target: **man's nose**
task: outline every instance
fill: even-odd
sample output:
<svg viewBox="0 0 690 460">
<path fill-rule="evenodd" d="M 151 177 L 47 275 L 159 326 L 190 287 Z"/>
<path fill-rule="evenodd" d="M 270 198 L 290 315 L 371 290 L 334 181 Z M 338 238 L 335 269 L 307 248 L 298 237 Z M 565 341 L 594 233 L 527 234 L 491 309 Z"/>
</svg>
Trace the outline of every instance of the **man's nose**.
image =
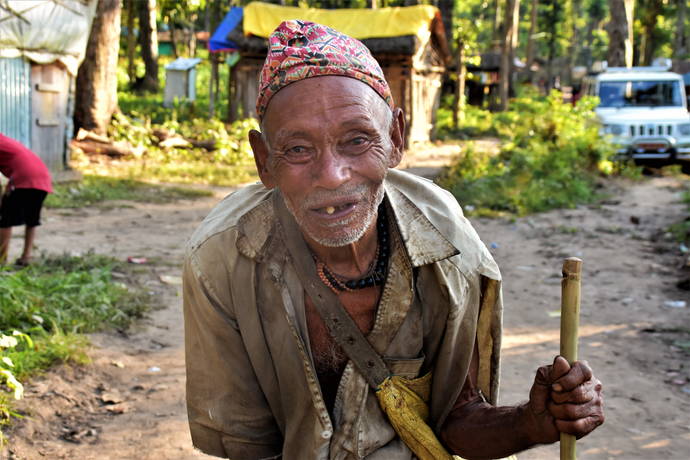
<svg viewBox="0 0 690 460">
<path fill-rule="evenodd" d="M 331 148 L 326 148 L 320 156 L 315 173 L 316 177 L 316 185 L 328 189 L 336 189 L 351 179 L 351 165 L 344 156 L 340 155 Z"/>
</svg>

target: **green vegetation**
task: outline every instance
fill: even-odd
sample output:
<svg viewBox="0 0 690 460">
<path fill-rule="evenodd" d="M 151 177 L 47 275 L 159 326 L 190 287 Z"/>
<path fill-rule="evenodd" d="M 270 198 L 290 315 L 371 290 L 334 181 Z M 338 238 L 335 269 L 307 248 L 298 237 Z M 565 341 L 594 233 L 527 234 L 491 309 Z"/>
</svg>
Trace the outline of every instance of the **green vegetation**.
<svg viewBox="0 0 690 460">
<path fill-rule="evenodd" d="M 79 182 L 74 182 L 55 184 L 54 193 L 48 196 L 45 203 L 46 207 L 57 208 L 72 208 L 97 204 L 109 200 L 125 200 L 141 202 L 164 203 L 181 199 L 193 199 L 212 195 L 211 191 L 179 187 L 155 185 L 133 180 L 91 175 L 87 175 Z"/>
<path fill-rule="evenodd" d="M 145 114 L 155 124 L 161 124 L 170 119 L 177 118 L 182 120 L 209 117 L 209 90 L 211 83 L 211 66 L 208 50 L 198 48 L 196 57 L 203 59 L 195 68 L 196 72 L 196 100 L 192 102 L 182 101 L 171 108 L 163 107 L 163 90 L 165 79 L 165 66 L 175 59 L 171 56 L 159 56 L 158 79 L 161 84 L 161 90 L 155 93 L 147 92 L 138 92 L 130 89 L 130 83 L 126 71 L 127 64 L 125 58 L 121 58 L 118 65 L 118 104 L 121 111 L 126 114 Z M 222 61 L 218 67 L 219 73 L 219 92 L 215 106 L 216 117 L 221 118 L 226 117 L 228 100 L 227 91 L 227 86 L 229 67 Z M 144 74 L 143 63 L 137 59 L 138 69 L 137 74 Z M 225 54 L 221 54 L 221 58 L 226 58 Z"/>
<path fill-rule="evenodd" d="M 452 112 L 450 108 L 452 103 L 452 98 L 446 97 L 441 108 L 437 111 L 437 134 L 439 138 L 443 140 L 454 139 L 469 139 L 479 137 L 494 137 L 499 135 L 494 121 L 495 114 L 489 111 L 479 107 L 471 105 L 465 105 L 462 122 L 457 130 L 453 127 Z"/>
<path fill-rule="evenodd" d="M 118 68 L 118 102 L 121 112 L 115 114 L 108 130 L 108 137 L 123 150 L 130 153 L 114 160 L 72 151 L 72 166 L 86 174 L 131 179 L 145 178 L 151 182 L 190 183 L 232 186 L 257 180 L 253 158 L 248 141 L 248 134 L 251 129 L 258 129 L 258 123 L 253 119 L 240 120 L 227 124 L 218 118 L 226 116 L 227 104 L 227 84 L 221 84 L 216 104 L 216 118 L 209 118 L 210 63 L 207 58 L 197 65 L 197 100 L 176 102 L 172 108 L 163 107 L 163 92 L 150 93 L 131 90 L 125 70 L 126 64 L 122 59 Z M 164 82 L 165 66 L 172 58 L 163 58 L 159 63 L 159 81 Z M 220 81 L 226 82 L 229 69 L 222 63 L 219 67 Z M 201 52 L 199 57 L 206 57 L 206 52 Z"/>
<path fill-rule="evenodd" d="M 549 97 L 525 96 L 513 100 L 510 111 L 493 114 L 477 111 L 470 111 L 480 115 L 468 119 L 477 121 L 476 126 L 490 126 L 503 142 L 499 155 L 476 151 L 470 142 L 461 157 L 438 182 L 453 193 L 463 205 L 471 205 L 478 213 L 487 214 L 506 212 L 520 215 L 561 207 L 572 207 L 579 203 L 590 202 L 596 198 L 596 177 L 614 173 L 614 164 L 607 160 L 613 154 L 613 147 L 599 136 L 593 113 L 595 100 L 582 100 L 575 106 L 563 102 L 559 94 L 554 92 Z"/>
<path fill-rule="evenodd" d="M 45 258 L 30 266 L 18 271 L 5 267 L 0 267 L 0 372 L 0 382 L 9 392 L 0 392 L 0 426 L 7 425 L 13 416 L 19 416 L 11 410 L 11 400 L 21 398 L 23 391 L 21 381 L 59 362 L 86 363 L 87 359 L 85 352 L 88 341 L 83 333 L 112 328 L 125 329 L 136 319 L 142 317 L 152 304 L 152 299 L 148 292 L 130 276 L 133 269 L 127 264 L 105 256 L 88 254 L 82 257 L 64 255 Z M 117 281 L 115 277 L 128 280 L 128 284 Z M 0 431 L 0 443 L 4 437 Z"/>
<path fill-rule="evenodd" d="M 683 244 L 687 247 L 690 243 L 690 215 L 684 219 L 684 220 L 671 225 L 668 230 L 676 241 Z M 685 181 L 684 186 L 685 188 L 682 193 L 682 201 L 686 206 L 687 209 L 690 213 L 690 185 Z"/>
<path fill-rule="evenodd" d="M 241 120 L 227 126 L 219 120 L 198 118 L 179 120 L 174 110 L 169 119 L 160 124 L 153 124 L 148 117 L 133 111 L 130 117 L 123 115 L 116 116 L 111 124 L 111 137 L 117 141 L 124 141 L 135 147 L 134 153 L 131 157 L 110 165 L 111 172 L 121 177 L 145 177 L 150 180 L 187 183 L 202 183 L 231 186 L 256 179 L 254 163 L 247 135 L 251 129 L 258 129 L 258 124 L 254 119 Z M 172 147 L 165 147 L 156 135 L 192 140 L 214 144 L 211 150 L 191 145 Z"/>
</svg>

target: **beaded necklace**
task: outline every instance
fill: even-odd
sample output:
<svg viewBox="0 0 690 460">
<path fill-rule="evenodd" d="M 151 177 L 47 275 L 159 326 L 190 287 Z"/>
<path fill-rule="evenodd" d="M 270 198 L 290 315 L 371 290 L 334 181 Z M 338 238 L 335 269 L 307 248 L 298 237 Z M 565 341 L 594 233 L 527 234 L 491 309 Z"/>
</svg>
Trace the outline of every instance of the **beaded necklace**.
<svg viewBox="0 0 690 460">
<path fill-rule="evenodd" d="M 390 253 L 387 217 L 383 202 L 379 207 L 378 211 L 377 226 L 377 247 L 375 257 L 364 277 L 357 279 L 346 279 L 337 275 L 330 270 L 323 261 L 319 260 L 314 254 L 317 269 L 317 273 L 322 282 L 337 294 L 344 291 L 351 291 L 384 284 L 386 277 L 386 272 Z"/>
</svg>

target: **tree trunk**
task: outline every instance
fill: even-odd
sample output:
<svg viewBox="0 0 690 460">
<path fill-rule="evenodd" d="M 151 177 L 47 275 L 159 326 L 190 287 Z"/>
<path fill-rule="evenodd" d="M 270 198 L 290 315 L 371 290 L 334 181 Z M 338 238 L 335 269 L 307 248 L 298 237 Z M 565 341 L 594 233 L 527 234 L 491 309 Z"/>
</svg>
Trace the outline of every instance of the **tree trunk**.
<svg viewBox="0 0 690 460">
<path fill-rule="evenodd" d="M 126 0 L 127 24 L 127 47 L 126 51 L 127 55 L 127 72 L 130 84 L 134 83 L 136 79 L 135 57 L 136 41 L 136 36 L 134 32 L 135 25 L 136 9 L 135 0 Z"/>
<path fill-rule="evenodd" d="M 453 42 L 453 18 L 454 0 L 438 0 L 438 6 L 442 19 L 448 47 L 450 49 Z"/>
<path fill-rule="evenodd" d="M 465 84 L 466 76 L 465 53 L 465 48 L 464 43 L 459 37 L 456 44 L 457 50 L 457 78 L 454 98 L 453 115 L 453 123 L 454 129 L 458 129 L 461 122 L 464 121 L 465 109 Z"/>
<path fill-rule="evenodd" d="M 662 2 L 655 0 L 649 0 L 643 3 L 643 6 L 640 10 L 641 13 L 642 31 L 640 56 L 641 58 L 641 65 L 648 66 L 652 63 L 658 44 L 656 29 L 657 18 L 662 12 Z"/>
<path fill-rule="evenodd" d="M 215 110 L 216 102 L 219 98 L 219 58 L 217 53 L 210 53 L 211 67 L 211 76 L 209 92 L 209 117 L 213 118 L 215 115 Z M 207 15 L 210 21 L 208 31 L 214 31 L 218 25 L 221 18 L 221 9 L 220 0 L 215 0 L 207 4 L 207 12 L 210 11 L 210 15 Z"/>
<path fill-rule="evenodd" d="M 236 95 L 236 83 L 233 77 L 233 69 L 229 67 L 228 71 L 227 90 L 227 101 L 226 114 L 225 121 L 229 123 L 236 121 L 238 117 L 237 114 L 237 109 L 238 103 Z"/>
<path fill-rule="evenodd" d="M 632 67 L 633 50 L 632 46 L 633 42 L 633 6 L 634 0 L 609 0 L 609 8 L 611 20 L 606 27 L 609 37 L 609 47 L 607 57 L 608 67 Z"/>
<path fill-rule="evenodd" d="M 580 29 L 578 26 L 577 20 L 582 16 L 582 0 L 572 0 L 570 3 L 571 9 L 568 16 L 571 23 L 571 34 L 570 45 L 568 48 L 568 54 L 566 74 L 566 83 L 569 87 L 573 85 L 573 68 L 577 63 L 581 48 L 581 42 Z"/>
<path fill-rule="evenodd" d="M 145 75 L 141 87 L 147 90 L 154 91 L 158 91 L 158 47 L 156 17 L 156 0 L 141 0 L 138 2 L 139 8 L 139 21 L 141 53 L 145 66 Z"/>
<path fill-rule="evenodd" d="M 500 110 L 507 110 L 512 73 L 513 61 L 515 54 L 515 47 L 517 43 L 517 29 L 519 22 L 519 8 L 520 0 L 508 0 L 504 24 L 505 26 L 500 71 L 499 87 L 500 101 Z"/>
<path fill-rule="evenodd" d="M 194 22 L 196 19 L 196 15 L 193 15 L 191 20 L 189 22 L 189 30 L 188 28 L 189 36 L 189 41 L 188 46 L 189 50 L 189 54 L 192 58 L 196 57 L 196 44 L 197 46 L 196 35 L 194 26 Z"/>
<path fill-rule="evenodd" d="M 500 47 L 503 42 L 504 37 L 504 33 L 503 29 L 504 25 L 503 16 L 503 6 L 505 2 L 511 0 L 495 0 L 495 6 L 494 11 L 495 11 L 493 27 L 492 40 L 492 48 L 496 47 Z"/>
<path fill-rule="evenodd" d="M 586 64 L 588 69 L 591 69 L 593 62 L 593 53 L 592 48 L 594 41 L 594 30 L 601 30 L 601 23 L 606 15 L 605 4 L 602 0 L 598 0 L 594 2 L 590 2 L 586 8 L 585 15 L 587 22 L 585 35 L 584 33 L 583 59 Z"/>
<path fill-rule="evenodd" d="M 686 20 L 687 14 L 687 0 L 676 0 L 677 4 L 676 21 L 676 28 L 674 40 L 673 57 L 674 60 L 678 60 L 685 59 L 687 52 Z"/>
<path fill-rule="evenodd" d="M 556 73 L 554 67 L 554 61 L 556 57 L 556 51 L 558 36 L 558 25 L 561 20 L 563 4 L 557 0 L 552 0 L 550 3 L 549 16 L 547 17 L 548 29 L 547 75 L 546 80 L 546 90 L 548 94 L 555 86 L 555 81 Z"/>
<path fill-rule="evenodd" d="M 88 41 L 85 58 L 78 71 L 76 82 L 76 92 L 74 118 L 74 131 L 78 132 L 81 128 L 101 134 L 105 134 L 113 113 L 117 110 L 117 65 L 121 18 L 120 0 L 99 0 Z"/>
<path fill-rule="evenodd" d="M 173 17 L 172 14 L 169 18 L 169 22 L 168 22 L 170 33 L 172 47 L 173 55 L 175 59 L 179 58 L 179 56 L 177 44 L 177 39 L 175 27 L 175 22 Z"/>
<path fill-rule="evenodd" d="M 531 4 L 530 25 L 526 54 L 526 67 L 528 70 L 530 69 L 535 57 L 535 39 L 534 37 L 537 32 L 537 17 L 539 0 L 532 0 Z"/>
</svg>

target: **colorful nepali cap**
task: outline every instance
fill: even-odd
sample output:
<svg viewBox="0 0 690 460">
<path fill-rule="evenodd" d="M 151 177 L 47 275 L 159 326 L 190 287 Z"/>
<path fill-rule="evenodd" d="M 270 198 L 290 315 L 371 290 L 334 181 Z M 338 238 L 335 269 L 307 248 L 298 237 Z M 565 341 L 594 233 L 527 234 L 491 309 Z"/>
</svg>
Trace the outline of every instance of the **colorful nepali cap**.
<svg viewBox="0 0 690 460">
<path fill-rule="evenodd" d="M 290 20 L 282 22 L 269 38 L 268 54 L 260 75 L 258 96 L 256 109 L 259 119 L 263 118 L 269 101 L 278 91 L 291 83 L 312 77 L 331 75 L 336 75 L 354 78 L 370 86 L 393 108 L 393 100 L 389 86 L 379 65 L 363 43 L 326 26 L 312 22 L 297 20 Z"/>
</svg>

